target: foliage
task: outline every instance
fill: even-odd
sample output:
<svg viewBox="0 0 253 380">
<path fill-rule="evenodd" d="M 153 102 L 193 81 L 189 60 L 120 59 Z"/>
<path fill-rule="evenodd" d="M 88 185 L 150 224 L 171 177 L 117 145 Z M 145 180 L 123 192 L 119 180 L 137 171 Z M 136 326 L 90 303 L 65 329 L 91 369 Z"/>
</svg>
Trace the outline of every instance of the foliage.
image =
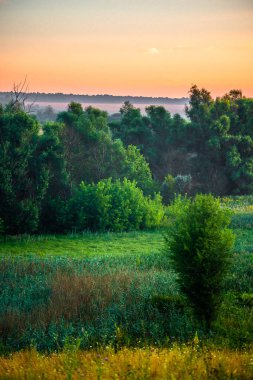
<svg viewBox="0 0 253 380">
<path fill-rule="evenodd" d="M 79 103 L 71 103 L 67 111 L 63 112 L 58 115 L 58 121 L 63 123 L 63 127 L 61 137 L 63 147 L 64 155 L 66 161 L 68 174 L 72 183 L 78 186 L 82 180 L 89 183 L 99 181 L 103 179 L 111 177 L 115 179 L 125 177 L 131 180 L 135 180 L 141 188 L 148 193 L 152 192 L 152 178 L 149 166 L 136 147 L 130 145 L 126 150 L 120 140 L 113 139 L 107 121 L 107 116 L 106 112 L 89 106 L 84 111 Z"/>
<path fill-rule="evenodd" d="M 192 179 L 191 188 L 187 190 L 194 194 L 198 192 L 211 193 L 216 195 L 235 194 L 252 194 L 253 178 L 252 162 L 253 148 L 252 114 L 253 106 L 253 101 L 242 96 L 240 90 L 233 90 L 219 98 L 213 99 L 207 89 L 200 89 L 194 84 L 189 91 L 189 102 L 185 109 L 188 121 L 176 114 L 172 117 L 162 106 L 150 106 L 146 108 L 146 115 L 141 115 L 140 111 L 128 102 L 124 104 L 121 110 L 121 119 L 110 124 L 114 136 L 121 139 L 125 145 L 132 144 L 136 145 L 149 163 L 155 180 L 161 181 L 169 172 L 172 176 L 183 175 L 191 175 Z"/>
<path fill-rule="evenodd" d="M 145 228 L 156 228 L 161 225 L 164 217 L 164 209 L 160 198 L 157 194 L 153 200 L 144 196 L 142 191 L 137 187 L 135 182 L 132 182 L 126 179 L 122 181 L 118 180 L 107 179 L 101 181 L 96 184 L 85 184 L 83 181 L 80 186 L 76 191 L 70 203 L 70 208 L 69 213 L 72 223 L 72 229 L 83 230 L 88 229 L 94 231 L 102 230 L 123 231 Z"/>
<path fill-rule="evenodd" d="M 57 120 L 63 124 L 61 136 L 63 147 L 64 156 L 67 164 L 67 172 L 70 178 L 71 184 L 79 185 L 81 181 L 96 182 L 104 178 L 112 176 L 118 165 L 113 165 L 115 157 L 120 162 L 122 158 L 120 147 L 114 144 L 109 131 L 107 123 L 107 113 L 95 108 L 89 107 L 83 111 L 81 104 L 71 102 L 67 111 L 61 112 L 58 116 Z"/>
<path fill-rule="evenodd" d="M 57 115 L 57 121 L 46 121 L 55 117 L 50 108 L 41 116 L 42 126 L 38 123 L 37 119 L 25 112 L 25 82 L 15 87 L 12 101 L 4 107 L 0 105 L 0 215 L 3 220 L 7 234 L 47 232 L 67 232 L 76 227 L 74 222 L 69 219 L 70 199 L 75 198 L 76 190 L 82 181 L 88 184 L 96 184 L 105 179 L 120 180 L 128 179 L 135 182 L 145 195 L 155 198 L 159 209 L 158 196 L 153 195 L 160 190 L 165 204 L 169 204 L 173 199 L 175 193 L 193 195 L 199 192 L 223 196 L 229 194 L 253 194 L 253 142 L 252 121 L 253 101 L 244 97 L 239 90 L 233 90 L 219 98 L 213 99 L 207 89 L 200 89 L 195 85 L 189 90 L 189 103 L 186 108 L 187 121 L 178 115 L 172 116 L 164 107 L 152 105 L 146 108 L 146 114 L 142 115 L 140 110 L 127 101 L 122 105 L 119 117 L 109 123 L 107 113 L 92 107 L 83 108 L 81 104 L 73 102 L 69 104 L 67 111 L 61 112 Z M 151 218 L 146 214 L 147 225 L 156 225 L 151 221 L 154 209 L 150 210 Z"/>
<path fill-rule="evenodd" d="M 7 233 L 14 233 L 31 232 L 36 231 L 39 221 L 41 203 L 48 185 L 48 178 L 49 174 L 47 166 L 40 148 L 39 125 L 35 119 L 18 108 L 7 107 L 0 112 L 0 214 L 4 221 Z"/>
<path fill-rule="evenodd" d="M 147 116 L 142 116 L 140 110 L 136 108 L 129 102 L 125 102 L 121 109 L 121 118 L 118 122 L 114 122 L 110 124 L 115 137 L 120 138 L 126 146 L 130 144 L 136 145 L 147 160 L 156 179 L 161 180 L 165 176 L 168 171 L 168 166 L 174 158 L 172 154 L 177 150 L 178 145 L 181 140 L 185 126 L 185 120 L 178 115 L 171 117 L 170 113 L 160 106 L 150 106 L 146 108 Z"/>
<path fill-rule="evenodd" d="M 188 150 L 195 151 L 196 156 L 193 162 L 195 175 L 198 182 L 202 183 L 202 189 L 217 194 L 246 194 L 252 192 L 252 158 L 253 148 L 251 127 L 253 102 L 249 99 L 243 98 L 241 92 L 237 90 L 232 90 L 222 98 L 212 99 L 210 93 L 204 89 L 199 89 L 194 85 L 190 90 L 190 100 L 189 105 L 186 109 L 186 113 L 191 122 L 188 126 Z"/>
<path fill-rule="evenodd" d="M 239 302 L 244 306 L 253 307 L 253 294 L 251 293 L 242 293 L 238 298 Z"/>
<path fill-rule="evenodd" d="M 233 233 L 227 228 L 230 222 L 230 214 L 227 209 L 221 209 L 219 201 L 214 199 L 211 195 L 197 195 L 195 199 L 182 204 L 182 210 L 177 210 L 174 224 L 167 234 L 166 240 L 172 264 L 179 276 L 179 283 L 183 293 L 188 297 L 194 308 L 198 317 L 206 322 L 207 328 L 210 328 L 210 324 L 214 319 L 217 309 L 221 302 L 222 281 L 230 259 L 234 238 Z"/>
<path fill-rule="evenodd" d="M 58 114 L 58 122 L 47 122 L 41 127 L 36 120 L 18 107 L 5 106 L 1 108 L 0 117 L 1 136 L 0 145 L 0 160 L 1 164 L 0 177 L 0 211 L 6 227 L 6 232 L 10 234 L 18 233 L 43 232 L 66 232 L 73 228 L 80 229 L 76 222 L 72 223 L 68 216 L 76 191 L 81 181 L 98 182 L 103 178 L 128 178 L 136 183 L 147 194 L 154 194 L 154 186 L 150 169 L 144 158 L 135 146 L 129 146 L 126 150 L 120 140 L 113 140 L 107 122 L 107 113 L 91 107 L 83 110 L 81 104 L 72 102 L 66 111 Z M 120 210 L 114 210 L 114 229 L 119 230 L 138 228 L 145 226 L 154 226 L 158 223 L 151 221 L 154 216 L 150 201 L 143 202 L 150 208 L 151 216 L 137 216 L 138 211 L 136 209 L 136 221 L 129 222 L 129 226 L 116 222 L 118 217 L 123 220 L 125 216 L 115 216 L 128 210 L 122 206 Z M 100 224 L 96 228 L 113 228 L 109 223 L 100 219 Z M 117 207 L 116 192 L 114 188 L 114 202 L 109 208 Z M 87 227 L 93 229 L 93 224 L 91 220 Z M 125 193 L 125 203 L 130 203 Z M 155 202 L 158 207 L 159 200 L 157 196 Z M 162 210 L 161 204 L 158 213 Z"/>
<path fill-rule="evenodd" d="M 71 192 L 70 187 L 69 179 L 66 168 L 67 164 L 64 155 L 63 147 L 61 141 L 62 125 L 55 123 L 45 123 L 42 128 L 42 134 L 40 140 L 40 149 L 43 153 L 43 159 L 48 168 L 48 186 L 42 202 L 39 229 L 40 231 L 49 232 L 66 232 L 66 219 L 67 207 Z"/>
<path fill-rule="evenodd" d="M 141 188 L 145 194 L 152 194 L 154 191 L 154 183 L 152 178 L 152 174 L 149 166 L 147 162 L 144 157 L 137 148 L 137 147 L 133 145 L 129 145 L 126 150 L 125 161 L 124 159 L 125 171 L 125 177 L 132 181 L 136 181 L 137 186 Z"/>
</svg>

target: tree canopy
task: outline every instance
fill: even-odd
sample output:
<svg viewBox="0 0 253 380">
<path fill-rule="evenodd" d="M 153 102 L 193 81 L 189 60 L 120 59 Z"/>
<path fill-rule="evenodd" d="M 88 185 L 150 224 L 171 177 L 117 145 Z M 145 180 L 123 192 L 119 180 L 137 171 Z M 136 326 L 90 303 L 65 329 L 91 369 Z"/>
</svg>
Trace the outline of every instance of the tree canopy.
<svg viewBox="0 0 253 380">
<path fill-rule="evenodd" d="M 200 89 L 195 85 L 189 90 L 189 102 L 185 109 L 187 119 L 177 114 L 172 116 L 164 107 L 150 105 L 144 114 L 128 101 L 123 104 L 118 117 L 109 119 L 106 112 L 91 106 L 84 108 L 79 103 L 71 102 L 66 110 L 57 115 L 49 109 L 46 117 L 39 122 L 36 117 L 27 112 L 22 102 L 13 101 L 5 106 L 0 105 L 0 217 L 8 233 L 16 233 L 42 231 L 59 232 L 67 231 L 70 227 L 67 216 L 69 203 L 81 183 L 96 185 L 109 178 L 114 182 L 125 178 L 135 183 L 145 196 L 155 197 L 155 193 L 161 192 L 165 204 L 171 203 L 175 193 L 184 194 L 211 193 L 215 195 L 240 194 L 248 194 L 253 192 L 253 99 L 245 98 L 239 90 L 232 90 L 223 96 L 214 99 L 206 89 Z"/>
</svg>

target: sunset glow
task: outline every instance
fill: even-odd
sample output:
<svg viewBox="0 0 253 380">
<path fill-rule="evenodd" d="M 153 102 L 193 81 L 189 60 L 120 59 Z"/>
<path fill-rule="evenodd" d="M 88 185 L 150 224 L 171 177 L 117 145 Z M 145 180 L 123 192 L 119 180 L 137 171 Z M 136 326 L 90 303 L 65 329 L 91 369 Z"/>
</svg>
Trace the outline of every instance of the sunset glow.
<svg viewBox="0 0 253 380">
<path fill-rule="evenodd" d="M 193 83 L 206 88 L 215 96 L 221 95 L 233 88 L 240 88 L 246 96 L 253 97 L 253 0 L 67 0 L 54 1 L 49 0 L 0 0 L 0 91 L 10 91 L 14 82 L 20 82 L 27 74 L 30 91 L 98 94 L 159 96 L 180 97 L 187 96 L 187 92 Z"/>
</svg>

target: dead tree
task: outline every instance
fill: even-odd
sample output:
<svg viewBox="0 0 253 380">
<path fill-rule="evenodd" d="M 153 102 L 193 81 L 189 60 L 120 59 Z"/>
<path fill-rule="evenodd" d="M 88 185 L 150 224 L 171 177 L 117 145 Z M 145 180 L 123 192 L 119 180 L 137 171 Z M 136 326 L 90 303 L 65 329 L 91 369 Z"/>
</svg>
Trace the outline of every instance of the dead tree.
<svg viewBox="0 0 253 380">
<path fill-rule="evenodd" d="M 13 88 L 13 89 L 10 94 L 10 99 L 9 106 L 14 110 L 22 110 L 26 112 L 27 113 L 31 113 L 32 111 L 33 113 L 32 108 L 36 100 L 35 98 L 30 104 L 26 104 L 29 97 L 29 92 L 28 94 L 29 86 L 29 85 L 27 81 L 27 76 L 25 76 L 25 79 L 21 82 L 16 84 L 14 81 Z"/>
</svg>

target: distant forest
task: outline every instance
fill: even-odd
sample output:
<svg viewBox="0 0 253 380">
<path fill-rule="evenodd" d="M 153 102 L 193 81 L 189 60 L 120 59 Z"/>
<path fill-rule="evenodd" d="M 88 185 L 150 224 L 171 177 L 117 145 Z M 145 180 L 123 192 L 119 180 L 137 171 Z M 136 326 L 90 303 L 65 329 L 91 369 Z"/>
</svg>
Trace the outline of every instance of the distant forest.
<svg viewBox="0 0 253 380">
<path fill-rule="evenodd" d="M 32 102 L 34 101 L 39 102 L 66 102 L 64 103 L 74 101 L 84 103 L 122 103 L 126 101 L 139 104 L 183 104 L 187 103 L 189 99 L 184 97 L 180 98 L 158 97 L 154 97 L 132 96 L 119 96 L 104 94 L 90 95 L 74 94 L 52 93 L 46 93 L 32 92 L 27 94 L 27 99 Z M 12 92 L 0 92 L 0 103 L 4 104 L 8 103 L 12 95 Z"/>
<path fill-rule="evenodd" d="M 142 115 L 139 108 L 133 106 L 129 100 L 124 101 L 117 118 L 109 118 L 106 112 L 90 106 L 83 109 L 80 103 L 71 101 L 67 110 L 55 115 L 55 121 L 39 120 L 31 113 L 27 112 L 23 94 L 18 92 L 14 93 L 8 103 L 0 106 L 0 227 L 8 233 L 39 232 L 63 232 L 86 229 L 95 230 L 123 230 L 158 227 L 162 224 L 166 214 L 166 206 L 179 194 L 211 193 L 220 196 L 228 195 L 249 194 L 253 192 L 253 99 L 245 98 L 239 90 L 233 90 L 219 98 L 213 99 L 209 92 L 194 85 L 190 90 L 190 97 L 185 110 L 187 119 L 177 114 L 172 116 L 163 106 L 152 105 L 146 108 L 146 114 Z"/>
</svg>

